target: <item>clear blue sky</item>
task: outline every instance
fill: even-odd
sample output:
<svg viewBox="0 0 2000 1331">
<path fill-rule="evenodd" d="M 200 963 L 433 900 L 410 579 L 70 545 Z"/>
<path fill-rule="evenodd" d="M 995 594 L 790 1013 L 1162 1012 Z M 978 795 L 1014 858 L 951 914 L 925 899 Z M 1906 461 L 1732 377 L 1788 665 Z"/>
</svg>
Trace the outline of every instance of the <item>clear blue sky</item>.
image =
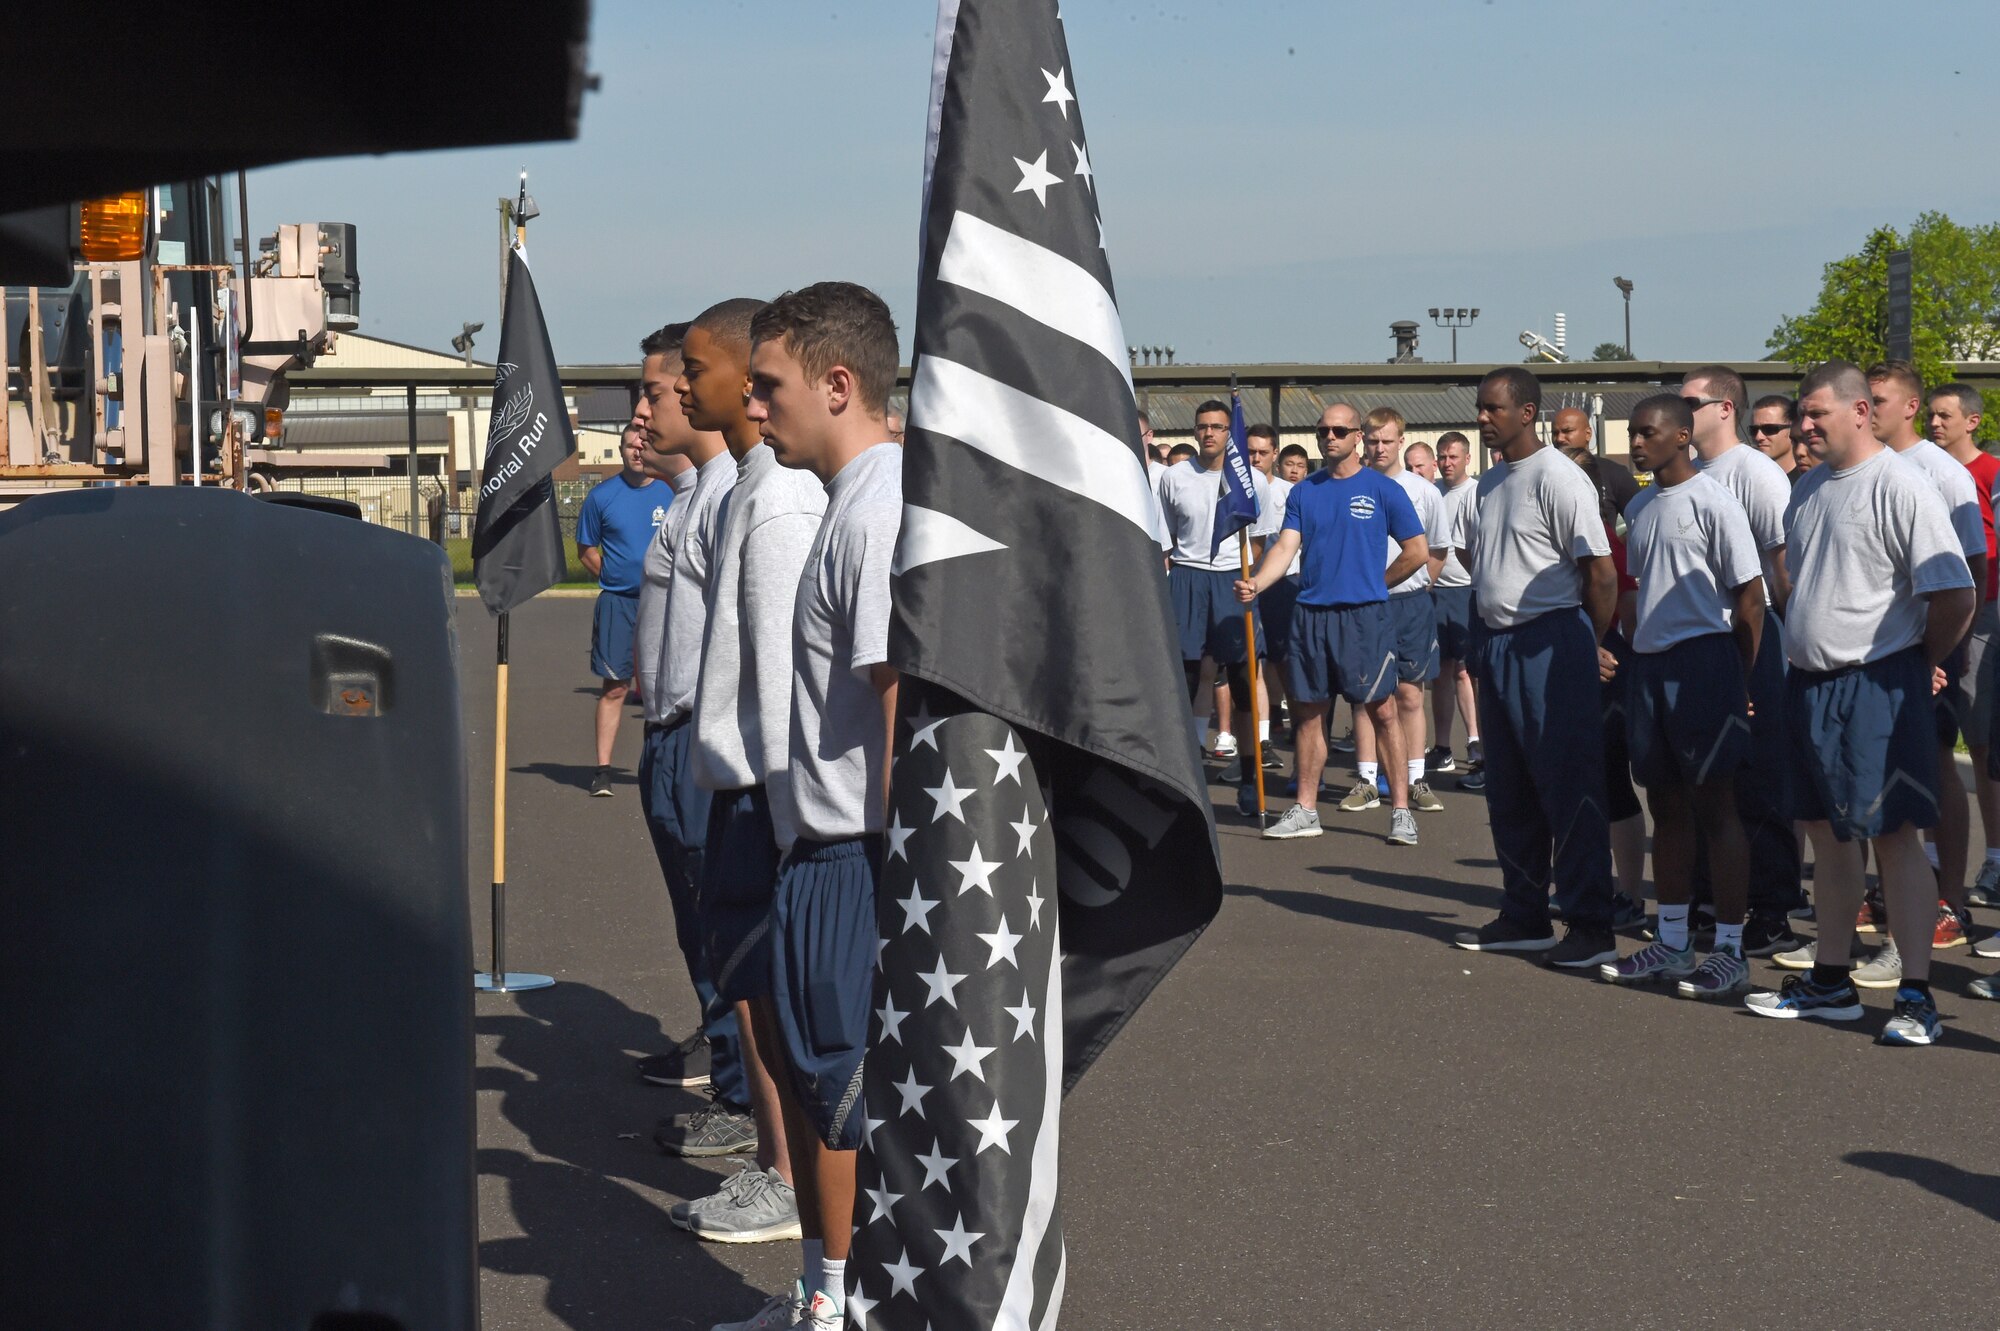
<svg viewBox="0 0 2000 1331">
<path fill-rule="evenodd" d="M 1615 274 L 1633 279 L 1633 349 L 1645 358 L 1757 358 L 1778 318 L 1810 306 L 1824 261 L 1857 248 L 1869 228 L 1937 208 L 1966 223 L 2000 218 L 1991 142 L 2000 122 L 1993 0 L 1941 0 L 1890 12 L 1859 0 L 1580 3 L 1546 0 L 1420 0 L 1399 5 L 1241 0 L 1064 0 L 1064 15 L 1128 341 L 1174 345 L 1179 361 L 1386 360 L 1392 319 L 1420 320 L 1426 359 L 1446 360 L 1450 341 L 1424 312 L 1446 302 L 1484 311 L 1460 340 L 1461 360 L 1519 360 L 1518 334 L 1568 313 L 1572 350 L 1624 336 Z M 364 332 L 442 348 L 464 320 L 485 320 L 475 353 L 490 358 L 497 341 L 498 200 L 525 166 L 541 211 L 529 247 L 560 360 L 629 360 L 642 333 L 718 300 L 838 277 L 873 285 L 891 302 L 909 347 L 933 4 L 925 0 L 741 0 L 696 4 L 597 0 L 589 57 L 603 90 L 587 97 L 577 142 L 298 164 L 251 175 L 252 227 L 261 234 L 280 221 L 335 220 L 358 223 Z"/>
</svg>

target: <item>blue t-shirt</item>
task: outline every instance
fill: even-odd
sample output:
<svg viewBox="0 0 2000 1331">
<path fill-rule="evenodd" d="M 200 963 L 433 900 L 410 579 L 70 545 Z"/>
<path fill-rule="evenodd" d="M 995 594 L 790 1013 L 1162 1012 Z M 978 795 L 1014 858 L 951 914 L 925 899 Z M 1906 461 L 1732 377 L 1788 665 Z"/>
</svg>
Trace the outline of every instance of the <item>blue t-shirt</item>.
<svg viewBox="0 0 2000 1331">
<path fill-rule="evenodd" d="M 1335 479 L 1329 469 L 1317 470 L 1291 489 L 1285 501 L 1284 529 L 1300 533 L 1300 603 L 1320 607 L 1353 605 L 1384 601 L 1388 596 L 1383 555 L 1386 541 L 1403 542 L 1426 531 L 1408 495 L 1396 481 L 1366 466 L 1347 479 Z"/>
<path fill-rule="evenodd" d="M 594 487 L 586 498 L 578 518 L 576 538 L 578 545 L 598 547 L 602 557 L 601 589 L 624 595 L 637 595 L 641 587 L 645 552 L 673 501 L 672 486 L 656 478 L 639 487 L 630 484 L 618 474 Z"/>
</svg>

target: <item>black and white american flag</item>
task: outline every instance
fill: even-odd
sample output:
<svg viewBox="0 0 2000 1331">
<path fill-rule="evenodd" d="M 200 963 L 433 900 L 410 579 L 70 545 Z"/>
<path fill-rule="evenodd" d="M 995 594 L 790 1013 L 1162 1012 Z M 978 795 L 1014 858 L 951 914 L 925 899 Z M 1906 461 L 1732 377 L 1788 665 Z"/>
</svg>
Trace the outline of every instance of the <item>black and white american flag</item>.
<svg viewBox="0 0 2000 1331">
<path fill-rule="evenodd" d="M 1060 1100 L 1214 915 L 1222 897 L 1214 828 L 1191 731 L 1160 554 L 1161 521 L 1143 467 L 1129 363 L 1104 247 L 1089 147 L 1055 0 L 941 0 L 927 154 L 924 232 L 890 654 L 905 677 L 895 744 L 892 817 L 877 903 L 882 939 L 864 1083 L 866 1124 L 849 1280 L 852 1324 L 895 1331 L 1039 1331 L 1056 1326 L 1065 1274 L 1058 1178 Z"/>
</svg>

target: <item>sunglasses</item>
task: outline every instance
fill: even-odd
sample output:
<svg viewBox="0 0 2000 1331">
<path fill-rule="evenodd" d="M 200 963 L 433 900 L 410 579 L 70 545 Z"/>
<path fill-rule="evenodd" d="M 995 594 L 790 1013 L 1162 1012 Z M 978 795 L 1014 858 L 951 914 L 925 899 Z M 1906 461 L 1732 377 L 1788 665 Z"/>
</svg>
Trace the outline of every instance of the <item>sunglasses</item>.
<svg viewBox="0 0 2000 1331">
<path fill-rule="evenodd" d="M 1330 437 L 1337 440 L 1343 440 L 1352 434 L 1360 433 L 1364 428 L 1359 426 L 1330 426 L 1322 425 L 1317 427 L 1315 432 L 1319 438 L 1326 438 Z"/>
<path fill-rule="evenodd" d="M 1766 437 L 1789 433 L 1793 427 L 1784 423 L 1765 423 L 1752 426 L 1754 434 Z"/>
<path fill-rule="evenodd" d="M 1683 396 L 1682 400 L 1692 411 L 1697 411 L 1708 405 L 1716 405 L 1730 400 L 1707 397 Z"/>
</svg>

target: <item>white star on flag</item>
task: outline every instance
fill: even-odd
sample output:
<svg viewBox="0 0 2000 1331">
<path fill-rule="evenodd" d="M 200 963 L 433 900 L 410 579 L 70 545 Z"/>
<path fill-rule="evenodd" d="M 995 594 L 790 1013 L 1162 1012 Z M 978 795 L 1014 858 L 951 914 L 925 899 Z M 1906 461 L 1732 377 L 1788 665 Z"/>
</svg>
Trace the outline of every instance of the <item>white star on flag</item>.
<svg viewBox="0 0 2000 1331">
<path fill-rule="evenodd" d="M 964 800 L 974 791 L 970 788 L 957 788 L 952 774 L 947 767 L 943 786 L 925 788 L 925 793 L 931 797 L 935 804 L 933 822 L 941 821 L 947 814 L 964 824 L 962 807 Z"/>
<path fill-rule="evenodd" d="M 1017 158 L 1013 159 L 1017 167 L 1022 173 L 1022 179 L 1012 192 L 1033 191 L 1045 209 L 1047 205 L 1047 190 L 1049 186 L 1062 183 L 1061 178 L 1047 171 L 1047 150 L 1044 150 L 1033 163 Z"/>
<path fill-rule="evenodd" d="M 1025 899 L 1031 910 L 1031 930 L 1039 931 L 1040 925 L 1040 912 L 1045 900 L 1038 892 L 1038 880 L 1031 880 L 1031 890 Z"/>
<path fill-rule="evenodd" d="M 922 1099 L 932 1088 L 916 1081 L 913 1064 L 904 1081 L 893 1085 L 903 1100 L 899 1116 L 915 1111 L 920 1120 L 926 1117 L 922 1108 Z"/>
<path fill-rule="evenodd" d="M 927 988 L 926 1008 L 941 1000 L 956 1009 L 958 1005 L 954 993 L 955 987 L 966 978 L 963 974 L 953 974 L 946 971 L 944 958 L 941 953 L 936 968 L 932 973 L 918 975 Z"/>
<path fill-rule="evenodd" d="M 968 860 L 946 862 L 961 874 L 961 883 L 958 894 L 962 896 L 976 886 L 989 897 L 993 896 L 991 881 L 992 871 L 1000 867 L 1000 861 L 986 861 L 981 854 L 978 844 L 975 839 Z"/>
<path fill-rule="evenodd" d="M 883 1119 L 869 1118 L 864 1115 L 864 1139 L 872 1148 L 874 1143 L 874 1134 L 876 1129 L 884 1125 L 887 1120 Z"/>
<path fill-rule="evenodd" d="M 910 895 L 896 902 L 905 914 L 902 932 L 906 933 L 916 927 L 927 933 L 931 932 L 928 916 L 939 905 L 939 901 L 921 897 L 920 886 L 913 880 Z"/>
<path fill-rule="evenodd" d="M 1009 824 L 1018 837 L 1017 858 L 1031 857 L 1033 836 L 1039 828 L 1032 818 L 1031 810 L 1024 809 L 1021 820 Z"/>
<path fill-rule="evenodd" d="M 886 937 L 878 936 L 876 940 L 875 957 L 875 965 L 878 970 L 882 969 L 883 957 L 888 941 Z"/>
<path fill-rule="evenodd" d="M 962 1041 L 958 1046 L 944 1046 L 944 1052 L 951 1056 L 954 1066 L 949 1080 L 956 1080 L 958 1076 L 970 1071 L 981 1082 L 986 1081 L 983 1069 L 983 1060 L 995 1052 L 994 1048 L 975 1046 L 969 1027 Z"/>
<path fill-rule="evenodd" d="M 926 1190 L 934 1184 L 941 1184 L 949 1194 L 950 1190 L 949 1170 L 958 1164 L 958 1158 L 944 1156 L 941 1151 L 941 1140 L 934 1139 L 932 1150 L 928 1153 L 920 1153 L 914 1158 L 924 1167 L 925 1177 L 921 1190 Z"/>
<path fill-rule="evenodd" d="M 881 1035 L 883 1040 L 893 1039 L 901 1044 L 900 1025 L 910 1013 L 896 1009 L 892 995 L 885 994 L 885 1002 L 883 1007 L 876 1010 L 881 1026 Z"/>
<path fill-rule="evenodd" d="M 914 833 L 914 829 L 904 827 L 900 822 L 900 808 L 894 812 L 891 824 L 884 832 L 888 840 L 887 859 L 901 858 L 907 861 L 906 843 Z"/>
<path fill-rule="evenodd" d="M 1022 763 L 1028 755 L 1014 746 L 1014 735 L 1010 732 L 1006 736 L 1001 750 L 987 749 L 983 751 L 999 765 L 993 782 L 996 787 L 1002 780 L 1010 780 L 1019 786 L 1020 782 L 1019 771 Z"/>
<path fill-rule="evenodd" d="M 1067 85 L 1067 72 L 1064 67 L 1053 73 L 1044 69 L 1040 71 L 1048 84 L 1047 94 L 1042 98 L 1042 104 L 1057 103 L 1066 122 L 1068 106 L 1075 99 Z"/>
<path fill-rule="evenodd" d="M 1007 1007 L 1003 1010 L 1016 1021 L 1017 1027 L 1012 1040 L 1017 1041 L 1024 1036 L 1034 1038 L 1033 1025 L 1036 1015 L 1036 1010 L 1030 1003 L 1030 996 L 1024 989 L 1020 1005 Z"/>
<path fill-rule="evenodd" d="M 878 1301 L 864 1296 L 858 1278 L 854 1287 L 848 1294 L 846 1300 L 846 1310 L 852 1326 L 858 1331 L 869 1331 L 868 1315 L 872 1312 Z"/>
<path fill-rule="evenodd" d="M 936 751 L 935 733 L 944 718 L 934 718 L 928 709 L 928 699 L 920 699 L 916 711 L 909 720 L 913 733 L 910 749 L 912 753 L 918 745 L 926 745 Z"/>
<path fill-rule="evenodd" d="M 917 1276 L 925 1273 L 925 1269 L 910 1263 L 906 1247 L 897 1262 L 884 1264 L 883 1271 L 891 1277 L 892 1285 L 889 1298 L 893 1299 L 897 1292 L 905 1292 L 915 1299 L 914 1281 Z"/>
<path fill-rule="evenodd" d="M 1022 936 L 1011 931 L 1003 915 L 997 931 L 989 933 L 977 933 L 977 937 L 987 944 L 992 953 L 986 965 L 989 970 L 1004 960 L 1018 969 L 1020 964 L 1015 952 Z"/>
<path fill-rule="evenodd" d="M 1094 175 L 1088 157 L 1087 146 L 1072 142 L 1071 146 L 1077 158 L 1076 166 L 1073 175 L 1085 178 L 1087 185 L 1094 194 Z"/>
<path fill-rule="evenodd" d="M 863 1190 L 875 1209 L 868 1222 L 872 1223 L 890 1216 L 895 1203 L 903 1199 L 904 1194 L 890 1192 L 885 1188 L 868 1187 Z"/>
<path fill-rule="evenodd" d="M 935 1229 L 934 1232 L 945 1245 L 945 1252 L 938 1262 L 941 1268 L 955 1257 L 971 1267 L 971 1245 L 985 1236 L 983 1232 L 974 1232 L 965 1230 L 962 1213 L 956 1217 L 952 1230 Z"/>
<path fill-rule="evenodd" d="M 996 1100 L 993 1110 L 985 1120 L 969 1120 L 969 1125 L 979 1131 L 980 1139 L 975 1151 L 975 1155 L 981 1154 L 991 1146 L 998 1146 L 1004 1153 L 1012 1154 L 1007 1134 L 1018 1124 L 1018 1120 L 1007 1120 L 1000 1116 Z"/>
</svg>

